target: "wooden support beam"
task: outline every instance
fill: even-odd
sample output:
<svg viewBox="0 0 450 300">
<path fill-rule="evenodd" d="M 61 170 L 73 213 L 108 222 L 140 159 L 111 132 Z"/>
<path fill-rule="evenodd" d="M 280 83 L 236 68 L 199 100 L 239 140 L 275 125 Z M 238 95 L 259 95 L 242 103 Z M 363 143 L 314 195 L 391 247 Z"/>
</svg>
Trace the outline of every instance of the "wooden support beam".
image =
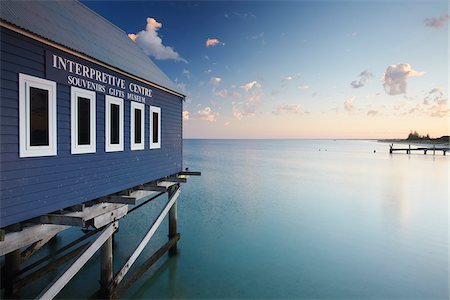
<svg viewBox="0 0 450 300">
<path fill-rule="evenodd" d="M 155 192 L 154 195 L 130 209 L 128 213 L 132 213 L 131 212 L 136 210 L 142 206 L 145 205 L 150 202 L 157 198 L 165 193 L 166 192 L 158 192 L 160 193 Z"/>
<path fill-rule="evenodd" d="M 98 237 L 92 241 L 88 247 L 75 262 L 71 265 L 59 276 L 42 292 L 38 295 L 37 299 L 53 299 L 75 275 L 87 262 L 104 243 L 117 230 L 118 226 L 118 222 L 114 222 L 108 226 L 100 232 Z"/>
<path fill-rule="evenodd" d="M 31 270 L 48 260 L 53 258 L 67 250 L 80 243 L 86 239 L 99 232 L 99 230 L 94 230 L 90 232 L 73 241 L 65 246 L 59 249 L 44 257 L 29 265 L 20 270 L 18 275 L 24 274 L 25 273 Z"/>
<path fill-rule="evenodd" d="M 25 227 L 22 231 L 7 233 L 4 240 L 0 242 L 0 256 L 2 256 L 17 249 L 27 246 L 44 238 L 49 235 L 56 234 L 60 232 L 69 228 L 69 226 L 55 225 L 32 225 L 34 226 Z"/>
<path fill-rule="evenodd" d="M 85 227 L 86 225 L 85 220 L 80 216 L 71 216 L 69 212 L 68 214 L 65 215 L 61 214 L 50 214 L 44 215 L 39 217 L 39 223 L 43 224 L 47 224 L 64 225 L 70 226 Z"/>
<path fill-rule="evenodd" d="M 159 181 L 158 184 L 158 186 L 162 186 L 167 188 L 167 189 L 172 186 L 178 184 L 177 182 L 166 181 L 162 180 L 164 181 Z"/>
<path fill-rule="evenodd" d="M 87 243 L 82 245 L 55 260 L 35 271 L 25 276 L 17 281 L 15 285 L 15 289 L 19 290 L 34 281 L 40 278 L 49 272 L 49 271 L 54 269 L 65 263 L 71 259 L 77 256 L 88 247 Z"/>
<path fill-rule="evenodd" d="M 151 197 L 157 194 L 158 193 L 157 191 L 153 191 L 141 189 L 139 189 L 134 191 L 130 194 L 134 197 L 135 197 L 140 201 L 147 198 Z"/>
<path fill-rule="evenodd" d="M 139 187 L 139 190 L 151 191 L 160 192 L 167 192 L 167 187 L 159 185 L 153 184 L 146 184 Z"/>
<path fill-rule="evenodd" d="M 85 204 L 78 204 L 74 205 L 64 209 L 65 210 L 70 212 L 83 211 L 85 207 Z"/>
<path fill-rule="evenodd" d="M 109 288 L 112 281 L 113 275 L 113 236 L 110 236 L 106 241 L 101 248 L 100 261 L 100 297 L 104 299 L 110 299 L 110 292 Z"/>
<path fill-rule="evenodd" d="M 154 234 L 168 212 L 179 196 L 180 192 L 178 189 L 177 191 L 163 209 L 158 217 L 154 222 L 149 230 L 145 236 L 141 241 L 138 246 L 132 254 L 128 259 L 121 269 L 115 276 L 110 288 L 110 290 L 115 289 L 122 280 L 134 263 L 138 257 L 142 252 L 144 248 L 148 243 L 151 238 Z"/>
<path fill-rule="evenodd" d="M 82 227 L 86 227 L 91 225 L 97 228 L 101 227 L 118 219 L 125 215 L 128 209 L 126 204 L 103 203 L 99 203 L 89 207 L 85 207 L 84 211 L 70 212 L 63 214 L 48 214 L 40 217 L 39 219 L 41 223 L 48 224 L 53 224 Z"/>
<path fill-rule="evenodd" d="M 112 296 L 113 299 L 117 299 L 140 278 L 141 278 L 144 273 L 164 255 L 170 249 L 175 245 L 180 238 L 180 234 L 175 235 L 170 241 L 165 244 L 158 250 L 139 267 L 130 277 L 127 281 L 121 284 L 113 291 Z"/>
<path fill-rule="evenodd" d="M 178 175 L 191 176 L 201 176 L 201 172 L 195 171 L 182 171 L 178 173 Z"/>
<path fill-rule="evenodd" d="M 168 177 L 163 180 L 165 181 L 179 183 L 186 183 L 187 181 L 187 179 L 186 178 L 174 177 Z"/>
<path fill-rule="evenodd" d="M 20 249 L 18 249 L 13 251 L 6 254 L 5 257 L 5 294 L 5 298 L 20 298 L 16 291 L 14 287 L 14 282 L 20 269 Z"/>
<path fill-rule="evenodd" d="M 170 209 L 169 214 L 169 220 L 168 224 L 169 228 L 169 240 L 172 240 L 177 234 L 177 202 L 174 202 L 174 203 Z M 169 189 L 168 198 L 170 200 L 178 190 L 179 186 L 176 186 Z M 177 243 L 173 243 L 175 244 L 170 248 L 169 253 L 170 256 L 175 256 L 177 253 Z"/>
<path fill-rule="evenodd" d="M 21 262 L 23 262 L 25 261 L 32 255 L 40 249 L 54 237 L 57 235 L 55 234 L 51 234 L 36 242 L 31 245 L 25 250 L 21 253 Z"/>
<path fill-rule="evenodd" d="M 103 197 L 99 199 L 101 203 L 102 202 L 115 203 L 122 204 L 135 205 L 137 200 L 136 197 L 120 195 L 111 195 L 109 196 Z"/>
<path fill-rule="evenodd" d="M 94 218 L 91 225 L 95 228 L 100 228 L 104 226 L 121 218 L 127 214 L 128 210 L 128 205 L 123 205 L 112 211 L 106 212 Z"/>
</svg>

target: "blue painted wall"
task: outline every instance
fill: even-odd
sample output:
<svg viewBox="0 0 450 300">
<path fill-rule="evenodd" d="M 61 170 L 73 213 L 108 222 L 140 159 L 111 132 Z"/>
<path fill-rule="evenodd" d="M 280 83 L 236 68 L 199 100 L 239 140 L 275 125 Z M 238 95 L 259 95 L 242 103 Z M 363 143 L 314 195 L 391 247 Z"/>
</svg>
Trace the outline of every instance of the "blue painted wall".
<svg viewBox="0 0 450 300">
<path fill-rule="evenodd" d="M 166 92 L 153 88 L 153 97 L 146 102 L 145 134 L 146 150 L 130 151 L 130 101 L 124 99 L 124 152 L 105 153 L 104 115 L 105 111 L 105 95 L 97 93 L 96 111 L 97 147 L 95 154 L 71 154 L 70 101 L 70 86 L 57 83 L 57 156 L 45 157 L 19 158 L 19 118 L 18 77 L 19 73 L 45 78 L 45 49 L 60 53 L 51 47 L 20 35 L 2 27 L 1 33 L 0 133 L 0 228 L 5 226 L 60 209 L 87 201 L 182 171 L 182 99 Z M 162 139 L 161 149 L 149 149 L 149 105 L 161 107 L 161 131 Z M 69 59 L 74 57 L 64 53 Z"/>
</svg>

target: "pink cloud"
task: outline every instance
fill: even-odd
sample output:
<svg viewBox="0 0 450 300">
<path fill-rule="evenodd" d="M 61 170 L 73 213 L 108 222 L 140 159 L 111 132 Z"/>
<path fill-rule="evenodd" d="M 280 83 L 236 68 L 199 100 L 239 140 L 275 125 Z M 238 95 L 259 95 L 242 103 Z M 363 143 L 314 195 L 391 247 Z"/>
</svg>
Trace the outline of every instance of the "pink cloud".
<svg viewBox="0 0 450 300">
<path fill-rule="evenodd" d="M 241 88 L 247 92 L 253 88 L 260 88 L 262 87 L 261 84 L 260 85 L 257 81 L 254 81 L 250 82 L 246 84 L 241 86 Z"/>
<path fill-rule="evenodd" d="M 411 65 L 406 63 L 401 64 L 393 65 L 388 66 L 385 72 L 384 77 L 384 81 L 383 85 L 385 90 L 387 94 L 392 95 L 406 94 L 407 82 L 408 77 L 417 77 L 421 76 L 426 73 L 417 71 L 412 69 Z"/>
<path fill-rule="evenodd" d="M 183 115 L 182 113 L 183 117 L 184 122 L 185 121 L 189 120 L 190 116 L 190 115 L 189 111 L 183 111 Z"/>
<path fill-rule="evenodd" d="M 222 42 L 218 39 L 214 38 L 208 38 L 206 42 L 205 43 L 206 47 L 213 47 L 217 45 L 224 45 L 226 44 Z"/>
<path fill-rule="evenodd" d="M 217 91 L 213 94 L 215 95 L 222 98 L 240 98 L 241 96 L 241 94 L 237 92 L 232 91 L 228 91 L 225 89 L 223 90 Z"/>
<path fill-rule="evenodd" d="M 450 16 L 448 15 L 444 15 L 437 18 L 428 18 L 424 20 L 425 26 L 429 27 L 440 28 L 444 27 L 445 24 L 450 20 Z"/>
<path fill-rule="evenodd" d="M 215 122 L 217 119 L 217 113 L 214 113 L 211 108 L 207 106 L 201 110 L 199 110 L 196 116 L 197 119 L 206 121 L 211 122 Z"/>
<path fill-rule="evenodd" d="M 222 78 L 218 77 L 212 77 L 210 80 L 210 84 L 215 85 L 219 84 L 222 80 Z"/>
<path fill-rule="evenodd" d="M 352 112 L 354 109 L 355 108 L 353 103 L 354 99 L 354 97 L 351 98 L 344 101 L 344 107 L 347 112 Z"/>
</svg>

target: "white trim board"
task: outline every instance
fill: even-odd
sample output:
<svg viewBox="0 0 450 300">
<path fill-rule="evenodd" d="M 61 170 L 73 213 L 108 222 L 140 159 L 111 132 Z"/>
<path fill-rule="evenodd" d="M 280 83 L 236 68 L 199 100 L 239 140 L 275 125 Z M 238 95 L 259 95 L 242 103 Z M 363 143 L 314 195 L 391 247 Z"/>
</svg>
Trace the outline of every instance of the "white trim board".
<svg viewBox="0 0 450 300">
<path fill-rule="evenodd" d="M 130 107 L 130 146 L 131 150 L 144 150 L 145 148 L 145 119 L 146 121 L 145 114 L 145 104 L 132 101 L 131 100 Z M 135 140 L 135 110 L 140 110 L 141 112 L 141 142 L 136 144 Z"/>
<path fill-rule="evenodd" d="M 71 154 L 96 153 L 96 92 L 87 90 L 75 87 L 71 87 Z M 87 145 L 79 145 L 78 142 L 78 97 L 82 97 L 90 100 L 90 143 Z"/>
<path fill-rule="evenodd" d="M 105 152 L 115 152 L 124 150 L 124 99 L 107 95 L 105 97 Z M 119 105 L 119 144 L 111 144 L 110 138 L 111 132 L 111 128 L 110 112 L 111 104 Z"/>
<path fill-rule="evenodd" d="M 161 133 L 161 108 L 159 107 L 154 106 L 150 106 L 149 120 L 150 142 L 150 149 L 157 149 L 161 148 L 161 138 L 162 140 Z M 153 113 L 157 113 L 158 115 L 158 138 L 157 142 L 153 142 Z"/>
<path fill-rule="evenodd" d="M 57 104 L 56 99 L 57 87 L 56 82 L 20 73 L 19 74 L 19 156 L 20 158 L 29 157 L 52 156 L 57 155 Z M 33 88 L 32 87 L 48 91 L 48 145 L 36 146 L 31 146 L 30 127 L 30 93 L 29 88 Z"/>
</svg>

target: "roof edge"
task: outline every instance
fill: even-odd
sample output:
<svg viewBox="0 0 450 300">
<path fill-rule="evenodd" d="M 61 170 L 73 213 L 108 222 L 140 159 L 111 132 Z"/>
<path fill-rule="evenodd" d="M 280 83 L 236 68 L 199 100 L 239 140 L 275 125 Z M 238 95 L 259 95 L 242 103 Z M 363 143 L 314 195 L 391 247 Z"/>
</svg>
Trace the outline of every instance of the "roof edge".
<svg viewBox="0 0 450 300">
<path fill-rule="evenodd" d="M 124 75 L 151 86 L 167 92 L 174 95 L 179 97 L 185 100 L 186 96 L 183 94 L 148 80 L 132 74 L 113 66 L 99 60 L 86 54 L 70 48 L 66 46 L 39 35 L 33 32 L 16 25 L 5 20 L 0 17 L 0 26 L 30 38 L 37 41 L 53 47 L 65 52 L 86 60 L 101 66 L 118 73 Z M 111 23 L 113 25 L 117 28 L 117 26 Z M 78 4 L 82 5 L 81 3 Z"/>
</svg>

